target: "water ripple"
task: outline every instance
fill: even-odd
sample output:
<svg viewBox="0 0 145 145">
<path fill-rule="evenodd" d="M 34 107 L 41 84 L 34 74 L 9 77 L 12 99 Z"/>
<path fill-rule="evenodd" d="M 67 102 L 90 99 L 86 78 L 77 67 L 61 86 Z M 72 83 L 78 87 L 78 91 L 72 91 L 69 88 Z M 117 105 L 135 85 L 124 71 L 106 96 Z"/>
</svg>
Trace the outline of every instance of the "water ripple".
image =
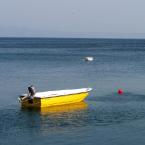
<svg viewBox="0 0 145 145">
<path fill-rule="evenodd" d="M 61 107 L 45 110 L 22 110 L 15 106 L 5 109 L 5 108 L 0 110 L 0 127 L 1 133 L 5 134 L 9 132 L 10 133 L 15 131 L 21 133 L 23 130 L 23 134 L 25 132 L 32 132 L 36 133 L 49 131 L 51 130 L 56 131 L 64 129 L 72 129 L 77 127 L 92 126 L 100 126 L 113 125 L 129 121 L 133 121 L 139 119 L 144 118 L 145 114 L 145 107 L 144 102 L 120 103 L 121 104 L 115 103 L 109 102 L 109 103 L 105 101 L 104 102 L 88 101 L 89 107 L 85 102 L 85 106 L 76 106 L 78 105 L 72 107 L 70 106 L 65 109 L 65 107 L 62 109 L 57 109 Z"/>
</svg>

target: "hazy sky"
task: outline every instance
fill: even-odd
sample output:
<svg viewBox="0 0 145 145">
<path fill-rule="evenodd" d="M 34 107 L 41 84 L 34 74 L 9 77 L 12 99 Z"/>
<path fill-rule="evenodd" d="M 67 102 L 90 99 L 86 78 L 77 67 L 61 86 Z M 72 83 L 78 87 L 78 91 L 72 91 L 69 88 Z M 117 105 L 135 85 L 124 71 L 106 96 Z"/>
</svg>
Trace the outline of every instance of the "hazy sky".
<svg viewBox="0 0 145 145">
<path fill-rule="evenodd" d="M 0 0 L 0 36 L 33 36 L 37 37 L 41 36 L 54 37 L 140 37 L 145 38 L 145 0 Z"/>
</svg>

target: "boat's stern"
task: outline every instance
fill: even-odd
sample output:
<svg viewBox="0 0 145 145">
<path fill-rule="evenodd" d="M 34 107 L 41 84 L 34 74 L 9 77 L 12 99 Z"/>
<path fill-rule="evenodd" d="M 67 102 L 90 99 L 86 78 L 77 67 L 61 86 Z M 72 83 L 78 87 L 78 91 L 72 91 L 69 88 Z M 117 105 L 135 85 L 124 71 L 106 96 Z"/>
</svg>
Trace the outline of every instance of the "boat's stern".
<svg viewBox="0 0 145 145">
<path fill-rule="evenodd" d="M 29 100 L 25 95 L 20 95 L 18 98 L 19 101 L 21 105 L 21 107 L 34 108 L 39 108 L 41 105 L 41 99 L 33 97 L 35 98 L 33 100 Z"/>
</svg>

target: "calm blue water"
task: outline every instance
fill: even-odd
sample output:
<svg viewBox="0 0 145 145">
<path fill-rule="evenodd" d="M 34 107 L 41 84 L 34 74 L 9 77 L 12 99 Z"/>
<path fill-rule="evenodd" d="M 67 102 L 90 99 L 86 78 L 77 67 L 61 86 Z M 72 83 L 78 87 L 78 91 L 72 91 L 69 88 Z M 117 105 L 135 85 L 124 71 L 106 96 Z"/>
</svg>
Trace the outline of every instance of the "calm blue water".
<svg viewBox="0 0 145 145">
<path fill-rule="evenodd" d="M 101 39 L 63 39 L 31 38 L 0 38 L 0 145 L 7 145 L 11 144 L 20 145 L 28 145 L 32 144 L 39 145 L 44 144 L 67 145 L 72 145 L 76 144 L 83 145 L 124 145 L 128 144 L 135 145 L 145 145 L 145 60 L 145 40 Z M 80 104 L 67 106 L 45 110 L 23 110 L 21 109 L 17 100 L 18 95 L 27 92 L 27 87 L 32 84 L 36 86 L 36 90 L 40 91 L 64 89 L 72 89 L 86 87 L 91 87 L 94 89 L 86 100 L 84 104 Z M 94 56 L 94 61 L 89 63 L 82 60 L 87 56 Z M 124 89 L 124 94 L 120 96 L 116 93 L 119 88 Z"/>
</svg>

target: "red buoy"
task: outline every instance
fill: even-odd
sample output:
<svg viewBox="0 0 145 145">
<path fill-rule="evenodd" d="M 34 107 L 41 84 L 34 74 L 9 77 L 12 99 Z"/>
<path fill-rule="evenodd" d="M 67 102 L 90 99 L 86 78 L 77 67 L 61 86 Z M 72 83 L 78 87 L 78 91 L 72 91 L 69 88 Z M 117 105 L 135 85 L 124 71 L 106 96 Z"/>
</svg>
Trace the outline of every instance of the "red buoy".
<svg viewBox="0 0 145 145">
<path fill-rule="evenodd" d="M 118 94 L 121 95 L 123 94 L 123 90 L 122 89 L 118 89 Z"/>
</svg>

